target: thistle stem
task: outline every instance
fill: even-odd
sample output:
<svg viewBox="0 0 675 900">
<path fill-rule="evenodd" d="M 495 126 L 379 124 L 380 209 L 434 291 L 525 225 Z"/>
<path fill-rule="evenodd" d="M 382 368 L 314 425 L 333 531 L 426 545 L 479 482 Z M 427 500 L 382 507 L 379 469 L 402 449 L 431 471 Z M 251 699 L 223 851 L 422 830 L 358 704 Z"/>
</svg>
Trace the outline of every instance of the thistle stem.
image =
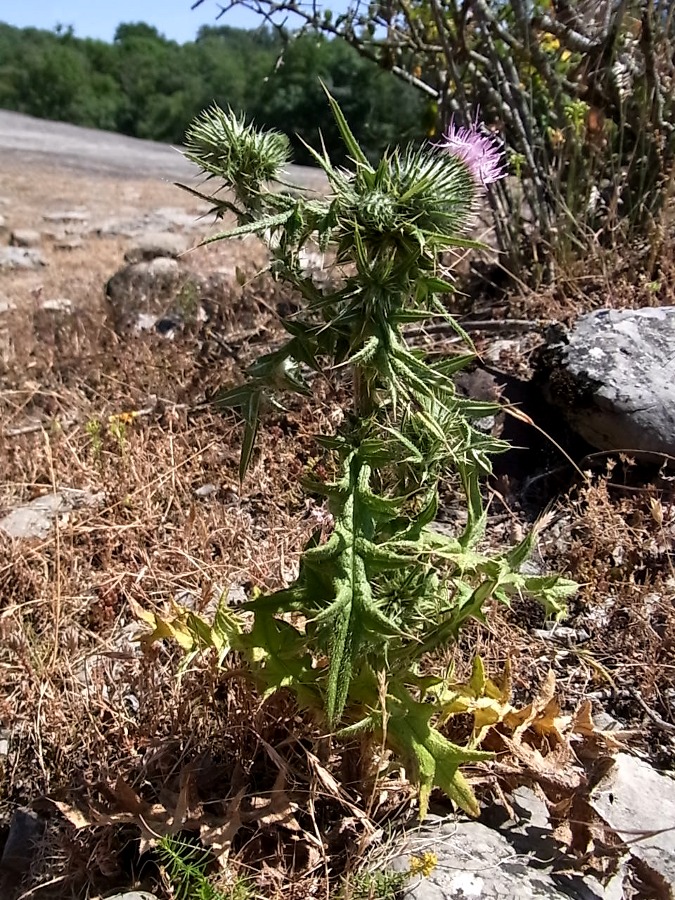
<svg viewBox="0 0 675 900">
<path fill-rule="evenodd" d="M 371 383 L 362 366 L 355 366 L 353 372 L 354 410 L 356 417 L 361 420 L 369 418 L 373 411 L 374 407 L 374 400 Z"/>
</svg>

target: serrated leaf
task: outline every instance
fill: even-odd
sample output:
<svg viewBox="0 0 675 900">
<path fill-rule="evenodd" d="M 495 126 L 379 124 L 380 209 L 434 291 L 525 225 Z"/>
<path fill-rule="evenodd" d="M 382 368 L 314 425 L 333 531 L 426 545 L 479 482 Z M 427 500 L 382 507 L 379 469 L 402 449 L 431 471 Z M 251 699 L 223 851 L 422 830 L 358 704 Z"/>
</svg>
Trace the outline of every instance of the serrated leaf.
<svg viewBox="0 0 675 900">
<path fill-rule="evenodd" d="M 202 240 L 198 246 L 205 246 L 218 241 L 244 236 L 249 234 L 260 233 L 283 224 L 288 220 L 292 213 L 292 210 L 285 210 L 283 212 L 263 217 L 252 222 L 242 225 L 230 230 L 212 235 Z"/>
<path fill-rule="evenodd" d="M 306 649 L 304 638 L 290 623 L 276 617 L 255 601 L 253 607 L 256 613 L 253 627 L 250 632 L 241 637 L 242 644 L 250 649 L 253 662 L 264 685 L 263 696 L 267 697 L 285 687 L 291 687 L 297 691 L 303 688 L 309 689 L 314 677 L 311 658 Z"/>
</svg>

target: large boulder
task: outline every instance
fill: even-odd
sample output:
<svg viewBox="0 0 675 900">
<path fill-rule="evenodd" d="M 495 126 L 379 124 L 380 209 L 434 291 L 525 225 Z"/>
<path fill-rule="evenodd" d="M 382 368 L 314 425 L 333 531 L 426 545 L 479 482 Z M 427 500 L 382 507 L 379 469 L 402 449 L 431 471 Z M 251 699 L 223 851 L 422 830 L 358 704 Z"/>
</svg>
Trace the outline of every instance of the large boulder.
<svg viewBox="0 0 675 900">
<path fill-rule="evenodd" d="M 204 274 L 193 271 L 176 260 L 168 257 L 159 257 L 126 265 L 111 277 L 106 286 L 105 291 L 113 327 L 119 335 L 127 335 L 153 329 L 164 336 L 172 336 L 177 328 L 198 324 L 207 318 L 207 310 L 213 304 L 220 306 L 231 293 L 235 284 L 234 276 L 227 272 L 215 272 Z"/>
<path fill-rule="evenodd" d="M 581 317 L 571 331 L 550 343 L 543 355 L 544 389 L 547 400 L 562 410 L 571 427 L 595 448 L 602 450 L 645 450 L 675 455 L 675 306 L 632 310 L 600 310 Z"/>
</svg>

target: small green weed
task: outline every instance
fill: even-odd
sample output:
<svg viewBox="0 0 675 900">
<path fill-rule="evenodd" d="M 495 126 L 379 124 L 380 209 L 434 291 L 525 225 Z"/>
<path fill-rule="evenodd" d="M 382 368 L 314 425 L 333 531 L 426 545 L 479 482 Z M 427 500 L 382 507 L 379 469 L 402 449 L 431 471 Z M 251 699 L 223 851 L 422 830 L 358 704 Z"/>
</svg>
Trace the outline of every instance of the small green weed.
<svg viewBox="0 0 675 900">
<path fill-rule="evenodd" d="M 254 900 L 246 879 L 237 878 L 232 885 L 225 888 L 215 888 L 207 873 L 209 863 L 211 858 L 209 852 L 188 841 L 166 836 L 158 842 L 159 855 L 174 894 L 175 900 Z"/>
<path fill-rule="evenodd" d="M 351 876 L 344 886 L 337 900 L 398 900 L 409 878 L 408 873 L 383 871 L 377 871 L 360 873 Z"/>
</svg>

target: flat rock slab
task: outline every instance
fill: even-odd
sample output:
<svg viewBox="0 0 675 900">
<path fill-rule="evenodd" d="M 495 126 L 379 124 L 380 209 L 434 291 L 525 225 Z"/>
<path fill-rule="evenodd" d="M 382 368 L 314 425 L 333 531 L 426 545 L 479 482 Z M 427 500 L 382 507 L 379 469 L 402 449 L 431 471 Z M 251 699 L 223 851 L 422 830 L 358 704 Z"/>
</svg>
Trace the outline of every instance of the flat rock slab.
<svg viewBox="0 0 675 900">
<path fill-rule="evenodd" d="M 591 876 L 577 872 L 578 861 L 561 842 L 555 839 L 546 803 L 531 789 L 522 786 L 509 795 L 515 818 L 507 819 L 505 810 L 494 808 L 484 821 L 469 820 L 465 817 L 429 816 L 418 829 L 407 833 L 401 855 L 392 862 L 391 869 L 409 872 L 411 857 L 419 859 L 426 852 L 436 855 L 437 863 L 426 877 L 416 876 L 408 885 L 404 894 L 405 900 L 467 900 L 474 897 L 483 900 L 587 900 L 623 900 L 622 877 L 614 878 L 605 886 Z"/>
<path fill-rule="evenodd" d="M 432 872 L 426 877 L 417 876 L 409 885 L 404 894 L 405 900 L 466 900 L 471 897 L 486 900 L 566 900 L 605 900 L 606 895 L 599 883 L 588 884 L 579 876 L 553 872 L 550 867 L 551 855 L 542 854 L 536 840 L 532 842 L 529 853 L 522 842 L 518 847 L 502 832 L 479 822 L 460 820 L 429 828 L 423 828 L 410 839 L 406 849 L 409 855 L 418 857 L 426 851 L 434 853 L 438 860 Z M 395 868 L 406 868 L 398 864 Z"/>
<path fill-rule="evenodd" d="M 196 213 L 191 214 L 180 208 L 166 207 L 161 207 L 132 218 L 114 217 L 99 223 L 89 230 L 92 235 L 101 237 L 124 236 L 132 238 L 139 238 L 148 233 L 159 233 L 189 231 L 204 231 L 210 220 L 205 220 Z"/>
<path fill-rule="evenodd" d="M 90 217 L 88 211 L 81 209 L 76 210 L 59 210 L 43 214 L 43 219 L 50 223 L 87 223 Z"/>
<path fill-rule="evenodd" d="M 672 897 L 675 893 L 675 778 L 661 774 L 646 763 L 628 754 L 619 754 L 613 766 L 592 792 L 591 804 L 595 810 L 605 821 L 627 844 L 631 854 L 659 876 L 669 888 Z"/>
<path fill-rule="evenodd" d="M 632 310 L 600 310 L 580 318 L 562 343 L 551 346 L 547 352 L 546 366 L 549 370 L 545 389 L 549 400 L 562 409 L 570 425 L 591 445 L 601 450 L 641 450 L 675 454 L 675 306 Z"/>
<path fill-rule="evenodd" d="M 46 261 L 40 252 L 35 249 L 11 246 L 0 248 L 0 269 L 19 269 L 34 270 L 46 265 Z"/>
<path fill-rule="evenodd" d="M 10 243 L 12 246 L 24 248 L 34 248 L 40 245 L 43 237 L 39 231 L 32 229 L 17 229 L 11 232 Z"/>
<path fill-rule="evenodd" d="M 64 489 L 58 492 L 39 497 L 27 504 L 14 510 L 0 520 L 0 530 L 10 537 L 17 539 L 42 539 L 50 534 L 57 519 L 77 508 L 89 507 L 94 508 L 101 506 L 104 501 L 104 494 L 72 489 Z"/>
</svg>

